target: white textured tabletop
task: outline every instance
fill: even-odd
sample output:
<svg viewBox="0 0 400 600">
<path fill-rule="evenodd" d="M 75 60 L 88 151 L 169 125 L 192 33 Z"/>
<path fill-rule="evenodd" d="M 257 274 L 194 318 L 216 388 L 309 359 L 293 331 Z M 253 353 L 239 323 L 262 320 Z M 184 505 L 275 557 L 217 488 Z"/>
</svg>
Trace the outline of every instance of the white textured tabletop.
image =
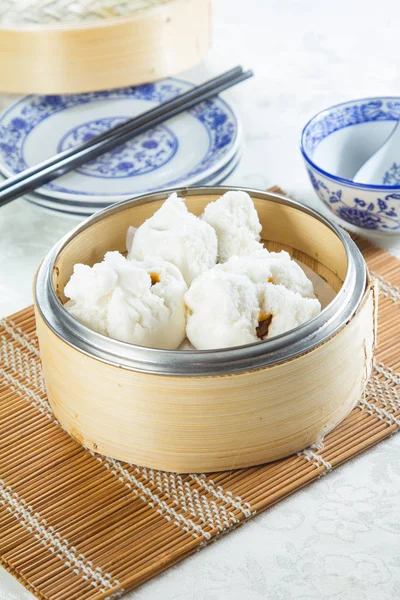
<svg viewBox="0 0 400 600">
<path fill-rule="evenodd" d="M 337 0 L 333 4 L 311 0 L 215 0 L 215 25 L 214 46 L 205 64 L 184 75 L 197 81 L 238 63 L 255 69 L 256 77 L 235 89 L 230 95 L 240 112 L 245 132 L 244 156 L 239 167 L 228 183 L 265 189 L 275 183 L 311 206 L 324 210 L 309 184 L 298 148 L 301 127 L 318 110 L 344 100 L 378 94 L 399 94 L 398 64 L 400 3 L 396 0 L 382 0 L 378 4 L 369 0 Z M 393 437 L 296 494 L 247 524 L 128 595 L 136 600 L 261 600 L 396 600 L 400 595 L 400 436 Z M 49 248 L 78 221 L 50 214 L 19 199 L 0 210 L 0 318 L 31 304 L 31 285 L 35 269 Z M 14 600 L 31 599 L 32 595 L 7 573 L 0 569 L 0 599 Z M 381 238 L 376 242 L 400 256 L 400 238 Z M 7 106 L 14 98 L 1 96 L 0 105 Z"/>
</svg>

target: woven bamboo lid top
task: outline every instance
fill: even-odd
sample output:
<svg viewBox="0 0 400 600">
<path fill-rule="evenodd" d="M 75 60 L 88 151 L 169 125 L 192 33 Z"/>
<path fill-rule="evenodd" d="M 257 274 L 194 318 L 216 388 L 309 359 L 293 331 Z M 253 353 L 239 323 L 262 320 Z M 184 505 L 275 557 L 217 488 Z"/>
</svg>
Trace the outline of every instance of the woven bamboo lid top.
<svg viewBox="0 0 400 600">
<path fill-rule="evenodd" d="M 2 0 L 0 14 L 0 27 L 10 27 L 15 28 L 20 26 L 35 25 L 80 25 L 88 23 L 95 23 L 106 19 L 125 18 L 134 15 L 140 11 L 166 4 L 174 0 L 43 0 Z"/>
</svg>

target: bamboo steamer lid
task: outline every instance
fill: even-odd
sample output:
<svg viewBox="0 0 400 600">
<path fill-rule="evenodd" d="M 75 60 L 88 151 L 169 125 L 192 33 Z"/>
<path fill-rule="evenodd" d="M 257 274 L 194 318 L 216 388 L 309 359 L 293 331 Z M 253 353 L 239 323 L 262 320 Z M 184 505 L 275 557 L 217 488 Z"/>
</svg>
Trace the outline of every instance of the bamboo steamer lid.
<svg viewBox="0 0 400 600">
<path fill-rule="evenodd" d="M 201 61 L 210 46 L 211 32 L 211 0 L 6 0 L 2 2 L 0 17 L 0 92 L 60 94 L 91 91 L 150 82 L 174 74 L 191 67 Z"/>
</svg>

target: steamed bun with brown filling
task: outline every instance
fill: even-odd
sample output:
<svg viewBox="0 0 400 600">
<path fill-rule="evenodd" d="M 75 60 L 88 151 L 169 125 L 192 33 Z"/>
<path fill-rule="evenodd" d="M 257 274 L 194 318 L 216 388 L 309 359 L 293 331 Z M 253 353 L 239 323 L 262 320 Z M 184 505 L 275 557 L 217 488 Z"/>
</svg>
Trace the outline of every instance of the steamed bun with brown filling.
<svg viewBox="0 0 400 600">
<path fill-rule="evenodd" d="M 231 272 L 225 272 L 214 268 L 195 279 L 185 297 L 185 301 L 188 308 L 186 333 L 189 340 L 195 348 L 200 350 L 221 348 L 248 344 L 257 341 L 256 331 L 260 310 L 255 285 L 244 275 Z"/>
<path fill-rule="evenodd" d="M 187 322 L 187 337 L 194 347 L 200 350 L 237 346 L 271 338 L 296 327 L 316 316 L 321 310 L 321 305 L 314 295 L 312 285 L 302 270 L 290 257 L 287 253 L 272 253 L 264 250 L 253 255 L 232 258 L 224 264 L 219 265 L 195 279 L 185 295 L 185 301 L 188 309 Z"/>
<path fill-rule="evenodd" d="M 75 265 L 73 274 L 65 287 L 64 293 L 70 300 L 65 304 L 65 308 L 80 321 L 94 330 L 124 342 L 161 349 L 177 349 L 185 338 L 186 312 L 184 297 L 187 287 L 182 275 L 174 265 L 158 258 L 147 258 L 143 261 L 128 260 L 117 252 L 107 252 L 102 263 L 98 263 L 91 267 L 80 264 Z"/>
<path fill-rule="evenodd" d="M 263 285 L 267 282 L 283 286 L 288 289 L 298 293 L 305 298 L 315 298 L 312 282 L 308 278 L 303 270 L 290 256 L 286 251 L 276 252 L 270 252 L 264 248 L 250 255 L 244 256 L 234 256 L 222 265 L 218 265 L 218 270 L 240 273 L 248 276 L 253 283 L 259 285 Z"/>
<path fill-rule="evenodd" d="M 130 230 L 128 252 L 130 258 L 141 260 L 148 258 L 161 258 L 175 265 L 181 272 L 187 284 L 190 285 L 193 279 L 215 265 L 217 260 L 217 237 L 213 228 L 207 223 L 188 211 L 184 200 L 174 193 L 165 200 L 160 208 L 135 231 Z"/>
</svg>

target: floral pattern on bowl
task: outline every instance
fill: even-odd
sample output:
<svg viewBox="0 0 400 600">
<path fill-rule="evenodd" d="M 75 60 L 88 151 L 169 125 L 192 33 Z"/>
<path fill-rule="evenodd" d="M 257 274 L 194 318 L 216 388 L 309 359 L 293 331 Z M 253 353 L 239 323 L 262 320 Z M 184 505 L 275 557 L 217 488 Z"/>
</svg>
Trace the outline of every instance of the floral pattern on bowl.
<svg viewBox="0 0 400 600">
<path fill-rule="evenodd" d="M 312 185 L 320 198 L 336 216 L 353 225 L 361 228 L 396 233 L 400 233 L 400 193 L 380 194 L 362 191 L 355 196 L 353 188 L 345 188 L 343 185 L 339 186 L 332 181 L 308 167 L 308 172 Z"/>
<path fill-rule="evenodd" d="M 400 188 L 400 164 L 394 162 L 389 170 L 386 172 L 382 182 L 385 185 L 391 185 L 389 186 L 398 185 Z"/>
</svg>

